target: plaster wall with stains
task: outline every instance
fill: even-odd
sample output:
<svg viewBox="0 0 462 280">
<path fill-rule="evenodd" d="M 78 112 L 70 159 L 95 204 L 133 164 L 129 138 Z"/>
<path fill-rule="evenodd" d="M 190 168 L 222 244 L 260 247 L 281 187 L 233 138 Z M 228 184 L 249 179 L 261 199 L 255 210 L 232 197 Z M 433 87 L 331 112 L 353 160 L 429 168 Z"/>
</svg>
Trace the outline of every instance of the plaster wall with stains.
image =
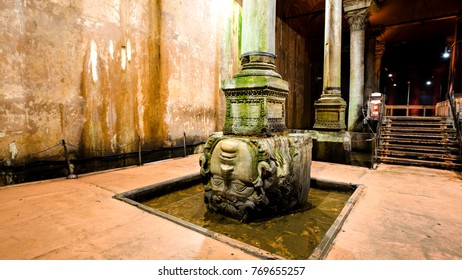
<svg viewBox="0 0 462 280">
<path fill-rule="evenodd" d="M 239 66 L 242 1 L 238 0 L 186 0 L 180 1 L 158 0 L 55 0 L 43 1 L 21 0 L 0 1 L 0 165 L 16 165 L 40 159 L 62 159 L 64 155 L 60 139 L 66 139 L 70 153 L 77 158 L 108 155 L 136 151 L 136 142 L 140 136 L 145 148 L 163 147 L 182 143 L 184 133 L 189 143 L 206 140 L 212 131 L 221 131 L 224 123 L 225 101 L 220 86 L 224 80 L 229 79 L 238 72 Z M 292 61 L 305 60 L 303 39 L 278 19 L 277 25 L 288 33 L 277 49 L 282 60 L 292 56 Z M 295 69 L 277 69 L 281 74 L 292 73 L 288 78 L 296 90 L 288 105 L 288 110 L 305 103 L 297 102 L 296 95 L 303 99 L 306 93 L 302 80 L 304 76 Z M 296 36 L 299 53 L 293 53 L 290 48 Z M 282 62 L 277 67 L 294 67 L 301 64 Z M 303 118 L 302 107 L 297 114 L 289 114 L 288 118 Z M 304 123 L 290 119 L 288 123 Z"/>
<path fill-rule="evenodd" d="M 223 102 L 219 88 L 220 80 L 229 77 L 238 68 L 237 53 L 237 21 L 240 10 L 239 4 L 232 0 L 226 1 L 201 0 L 197 1 L 138 0 L 56 0 L 44 1 L 13 0 L 0 2 L 0 162 L 7 165 L 21 163 L 35 159 L 61 157 L 63 152 L 58 144 L 65 138 L 71 152 L 84 156 L 107 155 L 135 150 L 138 136 L 144 141 L 144 145 L 154 147 L 169 145 L 188 134 L 188 141 L 206 139 L 211 131 L 219 129 L 223 118 L 221 108 Z"/>
</svg>

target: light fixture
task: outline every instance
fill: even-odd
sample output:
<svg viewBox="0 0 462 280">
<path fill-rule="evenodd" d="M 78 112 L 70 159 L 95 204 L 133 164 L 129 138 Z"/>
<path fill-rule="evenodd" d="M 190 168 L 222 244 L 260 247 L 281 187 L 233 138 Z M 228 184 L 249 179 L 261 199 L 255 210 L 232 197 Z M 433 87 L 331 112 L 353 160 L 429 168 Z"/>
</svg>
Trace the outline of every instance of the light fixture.
<svg viewBox="0 0 462 280">
<path fill-rule="evenodd" d="M 431 81 L 427 81 L 426 84 L 427 85 L 431 85 L 433 83 Z"/>
<path fill-rule="evenodd" d="M 391 73 L 387 75 L 389 76 L 387 77 L 392 77 L 394 75 Z"/>
<path fill-rule="evenodd" d="M 448 50 L 448 47 L 445 47 L 445 50 L 442 56 L 444 58 L 449 58 L 450 56 L 450 54 Z"/>
</svg>

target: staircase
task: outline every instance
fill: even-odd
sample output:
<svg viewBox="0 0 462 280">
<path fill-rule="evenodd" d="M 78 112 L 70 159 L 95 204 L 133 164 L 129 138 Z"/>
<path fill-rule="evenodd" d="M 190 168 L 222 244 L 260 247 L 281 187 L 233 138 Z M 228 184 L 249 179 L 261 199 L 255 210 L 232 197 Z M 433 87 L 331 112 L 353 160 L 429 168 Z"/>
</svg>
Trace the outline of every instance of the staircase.
<svg viewBox="0 0 462 280">
<path fill-rule="evenodd" d="M 457 170 L 462 170 L 462 159 L 459 149 L 459 144 L 456 137 L 456 131 L 452 122 L 445 117 L 424 117 L 402 116 L 383 116 L 377 150 L 377 161 L 384 163 L 411 165 L 434 167 Z"/>
</svg>

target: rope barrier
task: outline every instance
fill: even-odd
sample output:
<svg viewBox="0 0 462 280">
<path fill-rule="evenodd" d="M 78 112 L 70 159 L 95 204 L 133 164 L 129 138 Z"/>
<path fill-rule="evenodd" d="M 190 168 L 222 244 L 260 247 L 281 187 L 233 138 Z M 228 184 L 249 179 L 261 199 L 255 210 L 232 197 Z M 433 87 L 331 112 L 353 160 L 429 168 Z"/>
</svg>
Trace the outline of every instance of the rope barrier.
<svg viewBox="0 0 462 280">
<path fill-rule="evenodd" d="M 84 161 L 104 157 L 108 158 L 119 157 L 129 155 L 138 154 L 138 164 L 142 166 L 142 155 L 158 152 L 164 150 L 178 149 L 183 148 L 183 156 L 187 156 L 187 146 L 203 144 L 205 143 L 204 141 L 200 142 L 196 142 L 193 144 L 186 144 L 186 133 L 183 131 L 183 145 L 178 145 L 174 146 L 170 137 L 166 138 L 143 138 L 138 136 L 137 140 L 124 144 L 116 144 L 117 148 L 122 149 L 131 146 L 136 145 L 136 150 L 128 152 L 124 152 L 120 154 L 116 154 L 112 151 L 104 149 L 87 148 L 76 145 L 63 139 L 57 144 L 40 151 L 27 156 L 28 160 L 38 155 L 59 147 L 62 147 L 69 174 L 69 177 L 74 178 L 77 176 L 73 173 L 73 167 L 69 154 L 73 153 L 68 151 L 68 147 L 71 147 L 81 152 L 91 152 L 102 153 L 104 154 L 96 157 L 74 158 L 72 161 Z M 151 143 L 155 143 L 158 142 L 170 142 L 170 146 L 156 147 L 149 149 L 142 149 L 142 146 Z M 19 167 L 23 167 L 28 164 L 32 164 L 32 162 L 26 162 L 22 163 L 12 164 L 1 166 L 0 167 L 12 168 Z M 46 164 L 40 160 L 35 161 L 44 164 Z"/>
<path fill-rule="evenodd" d="M 143 138 L 139 137 L 139 139 L 126 144 L 117 144 L 117 147 L 122 148 L 126 147 L 131 145 L 144 143 L 145 144 L 152 141 L 152 142 L 157 141 L 167 140 L 168 141 L 170 139 L 156 138 Z M 68 146 L 72 147 L 81 151 L 103 152 L 109 155 L 110 154 L 114 154 L 111 152 L 107 152 L 109 151 L 104 149 L 86 148 L 80 147 L 67 141 L 64 143 Z M 33 157 L 51 150 L 58 147 L 62 147 L 63 144 L 61 142 L 57 144 L 35 153 L 28 155 L 28 158 Z M 186 146 L 186 134 L 184 134 L 183 142 L 183 146 L 177 146 L 173 147 L 173 145 L 170 147 L 159 147 L 162 148 L 178 148 Z M 353 140 L 349 140 L 352 142 L 368 142 L 376 140 L 373 138 L 367 138 L 369 139 Z M 142 150 L 142 152 L 145 152 L 150 150 Z M 200 142 L 196 144 L 200 144 L 204 142 Z M 135 150 L 131 153 L 136 152 Z"/>
<path fill-rule="evenodd" d="M 46 152 L 55 148 L 62 145 L 60 144 L 62 143 L 59 143 L 51 147 L 47 148 L 44 150 L 37 152 L 33 154 L 28 155 L 28 157 L 33 157 L 39 154 Z"/>
<path fill-rule="evenodd" d="M 74 172 L 74 164 L 77 162 L 81 162 L 104 158 L 111 158 L 118 157 L 124 161 L 123 165 L 125 165 L 127 156 L 132 159 L 129 161 L 133 163 L 135 155 L 137 154 L 138 165 L 143 165 L 143 160 L 142 155 L 146 156 L 164 150 L 170 150 L 178 155 L 179 149 L 183 147 L 183 157 L 187 157 L 187 146 L 192 146 L 206 143 L 203 141 L 190 144 L 186 144 L 187 137 L 185 132 L 183 132 L 183 141 L 179 139 L 172 141 L 171 137 L 163 138 L 143 138 L 138 135 L 137 140 L 123 144 L 116 144 L 116 147 L 120 149 L 135 145 L 135 149 L 133 151 L 116 154 L 112 151 L 109 151 L 105 149 L 89 148 L 76 145 L 63 139 L 55 145 L 34 153 L 27 156 L 29 159 L 59 147 L 63 148 L 63 152 L 59 153 L 61 158 L 64 153 L 65 160 L 62 162 L 68 172 L 68 178 L 77 178 L 77 176 Z M 69 154 L 73 154 L 77 151 L 84 152 L 88 152 L 103 153 L 101 155 L 94 157 L 75 158 L 71 159 Z M 0 167 L 13 168 L 23 168 L 30 164 L 35 164 L 32 162 L 19 164 L 9 165 Z M 167 144 L 166 146 L 160 147 L 155 147 L 148 149 L 143 149 L 143 145 L 147 147 L 149 143 L 158 143 Z M 375 141 L 375 138 L 366 138 L 368 139 L 350 140 L 353 143 L 363 142 L 362 143 Z M 44 161 L 39 160 L 34 163 L 40 162 L 41 164 L 45 164 L 51 161 Z M 75 151 L 69 151 L 67 147 L 72 147 Z M 180 140 L 182 144 L 173 146 L 175 142 L 179 144 Z"/>
</svg>

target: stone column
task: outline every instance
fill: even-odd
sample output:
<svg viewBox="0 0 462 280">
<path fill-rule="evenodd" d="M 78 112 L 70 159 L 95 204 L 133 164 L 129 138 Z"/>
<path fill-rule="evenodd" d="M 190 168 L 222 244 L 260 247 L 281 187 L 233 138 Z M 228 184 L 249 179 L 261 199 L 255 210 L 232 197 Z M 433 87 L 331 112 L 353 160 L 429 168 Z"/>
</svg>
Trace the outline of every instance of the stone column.
<svg viewBox="0 0 462 280">
<path fill-rule="evenodd" d="M 285 127 L 285 101 L 288 94 L 288 85 L 275 70 L 275 32 L 276 0 L 243 0 L 242 50 L 241 59 L 242 68 L 233 78 L 224 82 L 222 87 L 226 100 L 226 117 L 223 133 L 217 133 L 209 137 L 200 160 L 201 172 L 204 183 L 204 201 L 209 211 L 223 214 L 242 221 L 247 221 L 254 218 L 286 211 L 302 205 L 307 201 L 310 184 L 310 176 L 312 141 L 308 133 L 290 133 Z"/>
<path fill-rule="evenodd" d="M 451 47 L 451 57 L 449 79 L 449 93 L 454 94 L 454 98 L 458 98 L 462 97 L 462 11 L 459 12 L 457 19 L 454 38 L 454 42 Z"/>
<path fill-rule="evenodd" d="M 364 101 L 364 105 L 369 100 L 371 93 L 379 91 L 379 78 L 378 74 L 376 70 L 376 45 L 377 37 L 383 32 L 382 28 L 369 29 L 366 35 L 365 58 L 365 78 Z"/>
<path fill-rule="evenodd" d="M 324 55 L 323 90 L 320 98 L 315 103 L 315 120 L 314 129 L 323 130 L 330 130 L 338 131 L 346 129 L 345 120 L 345 112 L 346 104 L 341 95 L 341 44 L 342 22 L 342 0 L 325 0 L 325 20 Z"/>
<path fill-rule="evenodd" d="M 365 75 L 364 98 L 364 104 L 366 104 L 369 99 L 372 92 L 377 92 L 378 88 L 377 77 L 375 71 L 375 45 L 376 39 L 373 34 L 366 35 L 365 58 Z"/>
<path fill-rule="evenodd" d="M 366 1 L 344 1 L 344 7 L 350 28 L 350 80 L 348 112 L 348 131 L 362 131 L 362 112 L 364 100 L 364 59 L 365 37 L 365 31 L 368 14 L 367 6 L 364 5 L 371 3 L 362 3 Z"/>
<path fill-rule="evenodd" d="M 377 78 L 377 88 L 380 89 L 381 87 L 380 83 L 381 71 L 382 58 L 385 51 L 385 46 L 386 46 L 384 41 L 376 40 L 375 47 L 375 71 Z"/>
<path fill-rule="evenodd" d="M 276 1 L 272 0 L 255 0 L 253 1 L 244 1 L 243 5 L 242 26 L 242 56 L 257 55 L 265 55 L 271 57 L 275 57 L 275 36 L 276 10 Z"/>
<path fill-rule="evenodd" d="M 283 80 L 275 70 L 275 31 L 276 9 L 276 0 L 245 0 L 243 5 L 242 48 L 241 60 L 242 68 L 231 80 L 225 81 L 222 87 L 226 98 L 226 110 L 224 130 L 224 134 L 245 135 L 271 135 L 285 130 L 285 100 L 288 94 L 288 82 Z"/>
</svg>

